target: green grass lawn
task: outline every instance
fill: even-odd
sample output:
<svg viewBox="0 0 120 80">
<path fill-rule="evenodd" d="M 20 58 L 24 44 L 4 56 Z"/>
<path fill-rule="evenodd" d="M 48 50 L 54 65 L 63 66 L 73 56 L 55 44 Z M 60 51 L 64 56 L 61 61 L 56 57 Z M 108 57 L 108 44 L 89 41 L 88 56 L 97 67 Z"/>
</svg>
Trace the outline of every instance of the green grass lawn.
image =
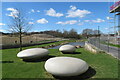
<svg viewBox="0 0 120 80">
<path fill-rule="evenodd" d="M 6 49 L 2 50 L 2 60 L 4 63 L 2 65 L 2 77 L 5 78 L 53 78 L 54 80 L 54 77 L 50 74 L 45 71 L 44 66 L 45 62 L 47 59 L 36 62 L 25 62 L 20 59 L 16 56 L 19 51 L 19 49 L 17 48 L 15 49 Z M 79 48 L 81 49 L 77 49 L 76 52 L 80 53 L 78 54 L 62 54 L 62 53 L 57 50 L 59 49 L 49 49 L 50 53 L 49 56 L 54 56 L 52 57 L 59 56 L 63 56 L 74 57 L 82 59 L 86 61 L 92 69 L 87 73 L 82 75 L 88 76 L 91 75 L 88 79 L 88 80 L 92 78 L 118 78 L 118 60 L 107 54 L 103 53 L 94 54 L 88 51 L 83 48 Z M 29 48 L 31 47 L 27 47 L 23 49 Z M 36 47 L 35 45 L 34 47 Z"/>
<path fill-rule="evenodd" d="M 100 43 L 111 46 L 120 48 L 120 45 L 118 44 L 119 45 L 110 43 L 102 42 Z"/>
<path fill-rule="evenodd" d="M 109 43 L 110 46 L 116 47 L 120 48 L 120 45 L 114 44 Z"/>
</svg>

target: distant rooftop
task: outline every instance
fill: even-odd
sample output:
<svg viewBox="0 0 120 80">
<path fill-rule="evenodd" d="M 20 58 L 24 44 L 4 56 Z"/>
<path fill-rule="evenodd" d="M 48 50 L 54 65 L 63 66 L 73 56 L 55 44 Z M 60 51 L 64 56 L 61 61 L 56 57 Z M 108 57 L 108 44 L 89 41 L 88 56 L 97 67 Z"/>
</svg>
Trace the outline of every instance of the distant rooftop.
<svg viewBox="0 0 120 80">
<path fill-rule="evenodd" d="M 117 2 L 110 7 L 110 13 L 119 12 L 120 12 L 120 1 Z"/>
</svg>

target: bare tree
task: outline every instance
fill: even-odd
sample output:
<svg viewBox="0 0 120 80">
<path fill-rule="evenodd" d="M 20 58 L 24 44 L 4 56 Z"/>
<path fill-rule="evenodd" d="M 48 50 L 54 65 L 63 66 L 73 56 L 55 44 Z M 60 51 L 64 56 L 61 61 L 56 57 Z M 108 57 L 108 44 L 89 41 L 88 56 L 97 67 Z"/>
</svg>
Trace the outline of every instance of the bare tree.
<svg viewBox="0 0 120 80">
<path fill-rule="evenodd" d="M 20 48 L 20 52 L 22 49 L 22 41 L 23 43 L 22 38 L 23 37 L 22 34 L 25 33 L 30 30 L 33 24 L 29 24 L 28 20 L 27 19 L 24 15 L 22 11 L 18 9 L 14 9 L 16 10 L 12 13 L 10 14 L 12 15 L 11 20 L 11 24 L 8 25 L 9 29 L 10 32 L 14 33 L 18 33 L 20 35 L 18 36 L 19 38 L 20 43 L 19 41 Z"/>
</svg>

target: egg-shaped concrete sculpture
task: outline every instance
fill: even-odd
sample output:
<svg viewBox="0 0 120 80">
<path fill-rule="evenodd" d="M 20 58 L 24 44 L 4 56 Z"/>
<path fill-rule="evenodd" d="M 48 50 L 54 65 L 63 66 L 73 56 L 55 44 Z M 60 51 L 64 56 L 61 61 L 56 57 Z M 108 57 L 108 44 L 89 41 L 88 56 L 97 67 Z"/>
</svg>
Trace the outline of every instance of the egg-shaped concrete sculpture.
<svg viewBox="0 0 120 80">
<path fill-rule="evenodd" d="M 34 59 L 42 57 L 47 56 L 49 52 L 47 49 L 39 48 L 30 48 L 32 49 L 27 49 L 19 52 L 17 55 L 17 57 L 24 59 Z"/>
<path fill-rule="evenodd" d="M 59 50 L 59 51 L 64 52 L 74 52 L 76 50 L 75 46 L 71 45 L 64 45 L 60 47 Z"/>
<path fill-rule="evenodd" d="M 58 76 L 76 76 L 81 74 L 87 71 L 89 66 L 88 65 L 86 62 L 80 59 L 71 57 L 53 57 L 55 58 L 51 58 L 47 60 L 44 67 L 45 67 L 45 70 L 53 75 Z"/>
</svg>

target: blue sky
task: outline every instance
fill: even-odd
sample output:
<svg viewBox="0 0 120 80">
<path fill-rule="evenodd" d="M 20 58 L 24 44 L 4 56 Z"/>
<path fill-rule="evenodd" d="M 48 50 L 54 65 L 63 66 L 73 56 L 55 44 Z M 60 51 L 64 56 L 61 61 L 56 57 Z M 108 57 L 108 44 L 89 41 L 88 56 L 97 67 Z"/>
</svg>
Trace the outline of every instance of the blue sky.
<svg viewBox="0 0 120 80">
<path fill-rule="evenodd" d="M 94 30 L 98 28 L 98 26 L 100 26 L 100 30 L 105 33 L 107 33 L 106 27 L 107 29 L 108 27 L 108 21 L 106 17 L 111 16 L 109 17 L 114 17 L 112 16 L 114 15 L 109 13 L 109 7 L 114 3 L 110 2 L 3 2 L 2 5 L 2 22 L 0 22 L 0 31 L 7 32 L 8 28 L 8 26 L 6 25 L 10 24 L 10 17 L 14 17 L 11 14 L 16 12 L 15 8 L 21 9 L 25 14 L 28 18 L 29 22 L 29 24 L 33 24 L 33 29 L 32 27 L 31 31 L 40 31 L 51 30 L 55 30 L 59 29 L 61 31 L 65 30 L 69 30 L 73 28 L 74 29 L 79 33 L 81 33 L 83 29 L 89 28 L 90 29 L 94 29 Z M 114 24 L 110 24 L 111 26 Z"/>
</svg>

